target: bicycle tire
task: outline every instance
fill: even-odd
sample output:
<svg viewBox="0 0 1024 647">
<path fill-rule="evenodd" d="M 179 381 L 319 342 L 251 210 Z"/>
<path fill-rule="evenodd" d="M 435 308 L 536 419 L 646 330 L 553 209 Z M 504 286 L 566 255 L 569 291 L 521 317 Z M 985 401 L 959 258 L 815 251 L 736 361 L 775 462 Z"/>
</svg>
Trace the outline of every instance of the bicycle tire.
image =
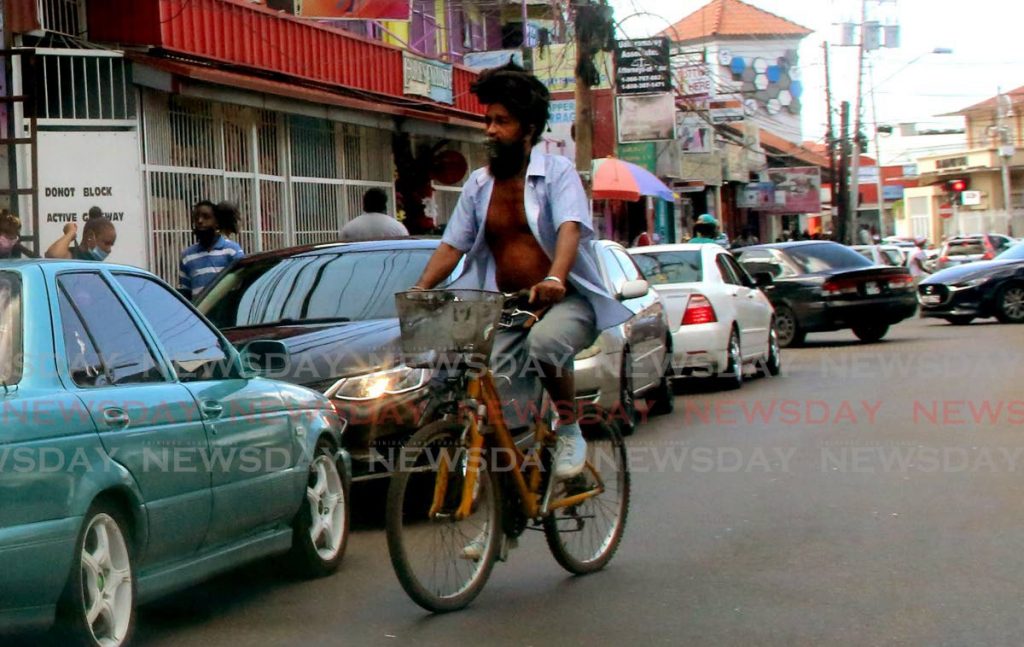
<svg viewBox="0 0 1024 647">
<path fill-rule="evenodd" d="M 501 540 L 502 499 L 497 475 L 491 472 L 485 459 L 480 475 L 474 511 L 469 518 L 459 521 L 426 518 L 432 503 L 434 488 L 442 461 L 441 450 L 454 467 L 450 472 L 443 510 L 453 510 L 461 499 L 462 483 L 459 465 L 464 466 L 466 452 L 461 440 L 463 426 L 455 422 L 442 420 L 427 425 L 414 434 L 404 446 L 401 463 L 392 476 L 387 498 L 386 531 L 389 553 L 394 570 L 403 588 L 413 601 L 428 611 L 442 613 L 459 610 L 471 603 L 484 587 L 496 560 Z M 478 559 L 465 558 L 464 551 L 473 541 L 481 541 L 482 553 Z M 434 580 L 439 573 L 447 581 L 443 583 Z M 447 578 L 453 574 L 455 581 L 448 587 Z"/>
<path fill-rule="evenodd" d="M 587 435 L 587 458 L 589 466 L 577 477 L 556 484 L 553 500 L 561 498 L 569 491 L 584 491 L 591 488 L 595 482 L 590 465 L 599 472 L 606 488 L 605 492 L 586 500 L 577 506 L 555 510 L 542 521 L 549 549 L 556 560 L 563 568 L 573 574 L 582 575 L 603 569 L 613 557 L 621 542 L 628 514 L 630 493 L 630 475 L 625 444 L 619 431 L 611 424 L 603 423 L 589 429 Z M 587 538 L 593 539 L 597 547 L 588 550 L 579 545 Z M 605 531 L 600 530 L 599 518 L 611 523 Z"/>
</svg>

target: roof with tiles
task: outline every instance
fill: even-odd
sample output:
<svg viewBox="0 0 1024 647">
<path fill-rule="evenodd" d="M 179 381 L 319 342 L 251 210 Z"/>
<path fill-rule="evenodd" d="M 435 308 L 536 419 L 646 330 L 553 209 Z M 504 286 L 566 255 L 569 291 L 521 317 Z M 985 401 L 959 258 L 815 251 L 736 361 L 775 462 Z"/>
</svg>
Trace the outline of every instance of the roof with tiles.
<svg viewBox="0 0 1024 647">
<path fill-rule="evenodd" d="M 682 19 L 658 35 L 668 37 L 675 42 L 688 42 L 714 39 L 769 38 L 804 37 L 812 33 L 812 30 L 739 0 L 713 0 L 708 4 Z"/>
</svg>

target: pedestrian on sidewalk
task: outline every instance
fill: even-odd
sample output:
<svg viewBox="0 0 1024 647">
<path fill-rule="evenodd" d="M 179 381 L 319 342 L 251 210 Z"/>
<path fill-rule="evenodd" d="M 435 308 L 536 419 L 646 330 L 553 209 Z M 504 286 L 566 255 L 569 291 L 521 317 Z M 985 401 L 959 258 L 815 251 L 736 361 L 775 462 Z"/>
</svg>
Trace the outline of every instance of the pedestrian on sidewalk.
<svg viewBox="0 0 1024 647">
<path fill-rule="evenodd" d="M 343 241 L 349 242 L 366 240 L 408 237 L 409 233 L 405 226 L 387 213 L 387 195 L 381 188 L 371 188 L 364 193 L 363 200 L 363 212 L 344 226 L 340 234 Z"/>
<path fill-rule="evenodd" d="M 116 228 L 112 222 L 103 216 L 102 210 L 95 205 L 89 211 L 89 216 L 83 228 L 81 243 L 77 242 L 78 228 L 77 223 L 72 222 L 65 225 L 63 229 L 63 235 L 48 248 L 44 254 L 45 258 L 60 259 L 68 259 L 92 261 L 105 261 L 111 253 L 117 237 Z"/>
<path fill-rule="evenodd" d="M 1 209 L 0 214 L 0 260 L 5 259 L 27 257 L 32 258 L 37 257 L 35 253 L 20 243 L 21 226 L 21 220 L 7 209 Z"/>
<path fill-rule="evenodd" d="M 216 206 L 210 200 L 202 200 L 194 206 L 192 213 L 193 236 L 197 242 L 182 251 L 179 269 L 179 290 L 187 299 L 194 300 L 213 282 L 215 278 L 235 260 L 244 257 L 244 252 L 238 244 L 227 238 L 225 234 L 237 234 L 239 215 L 237 208 L 231 202 L 222 202 Z"/>
</svg>

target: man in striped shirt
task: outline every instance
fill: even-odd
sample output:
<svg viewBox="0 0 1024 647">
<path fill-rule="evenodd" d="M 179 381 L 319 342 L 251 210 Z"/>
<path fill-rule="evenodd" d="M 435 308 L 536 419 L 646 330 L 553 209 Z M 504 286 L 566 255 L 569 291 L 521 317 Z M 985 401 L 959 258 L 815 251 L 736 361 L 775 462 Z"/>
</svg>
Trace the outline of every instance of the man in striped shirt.
<svg viewBox="0 0 1024 647">
<path fill-rule="evenodd" d="M 206 199 L 196 204 L 192 213 L 193 234 L 197 242 L 182 252 L 179 270 L 179 289 L 185 297 L 194 300 L 212 283 L 219 273 L 225 269 L 235 260 L 244 256 L 242 248 L 236 243 L 226 238 L 225 233 L 238 234 L 238 213 L 234 206 L 227 202 L 216 205 Z"/>
</svg>

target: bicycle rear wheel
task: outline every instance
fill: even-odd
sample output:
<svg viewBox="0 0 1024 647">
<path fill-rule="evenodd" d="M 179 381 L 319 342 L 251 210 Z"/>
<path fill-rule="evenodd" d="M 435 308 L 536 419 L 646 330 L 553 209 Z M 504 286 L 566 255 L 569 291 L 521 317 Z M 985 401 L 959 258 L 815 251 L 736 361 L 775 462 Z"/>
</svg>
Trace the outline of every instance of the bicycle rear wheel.
<svg viewBox="0 0 1024 647">
<path fill-rule="evenodd" d="M 391 480 L 387 499 L 386 530 L 389 551 L 393 567 L 404 590 L 420 606 L 436 614 L 465 608 L 479 594 L 487 580 L 495 562 L 501 538 L 501 500 L 498 481 L 483 462 L 473 500 L 472 512 L 466 519 L 456 520 L 454 514 L 461 501 L 467 468 L 468 450 L 462 442 L 463 425 L 453 422 L 439 421 L 427 425 L 411 437 L 404 447 L 401 462 Z M 435 514 L 431 514 L 431 507 L 439 503 Z"/>
<path fill-rule="evenodd" d="M 610 424 L 602 422 L 587 429 L 587 468 L 578 476 L 555 484 L 552 501 L 588 491 L 597 486 L 596 472 L 605 486 L 605 491 L 572 507 L 557 509 L 544 519 L 543 525 L 548 545 L 557 562 L 572 574 L 587 574 L 601 569 L 612 559 L 621 541 L 629 508 L 630 482 L 625 444 L 619 432 Z"/>
</svg>

